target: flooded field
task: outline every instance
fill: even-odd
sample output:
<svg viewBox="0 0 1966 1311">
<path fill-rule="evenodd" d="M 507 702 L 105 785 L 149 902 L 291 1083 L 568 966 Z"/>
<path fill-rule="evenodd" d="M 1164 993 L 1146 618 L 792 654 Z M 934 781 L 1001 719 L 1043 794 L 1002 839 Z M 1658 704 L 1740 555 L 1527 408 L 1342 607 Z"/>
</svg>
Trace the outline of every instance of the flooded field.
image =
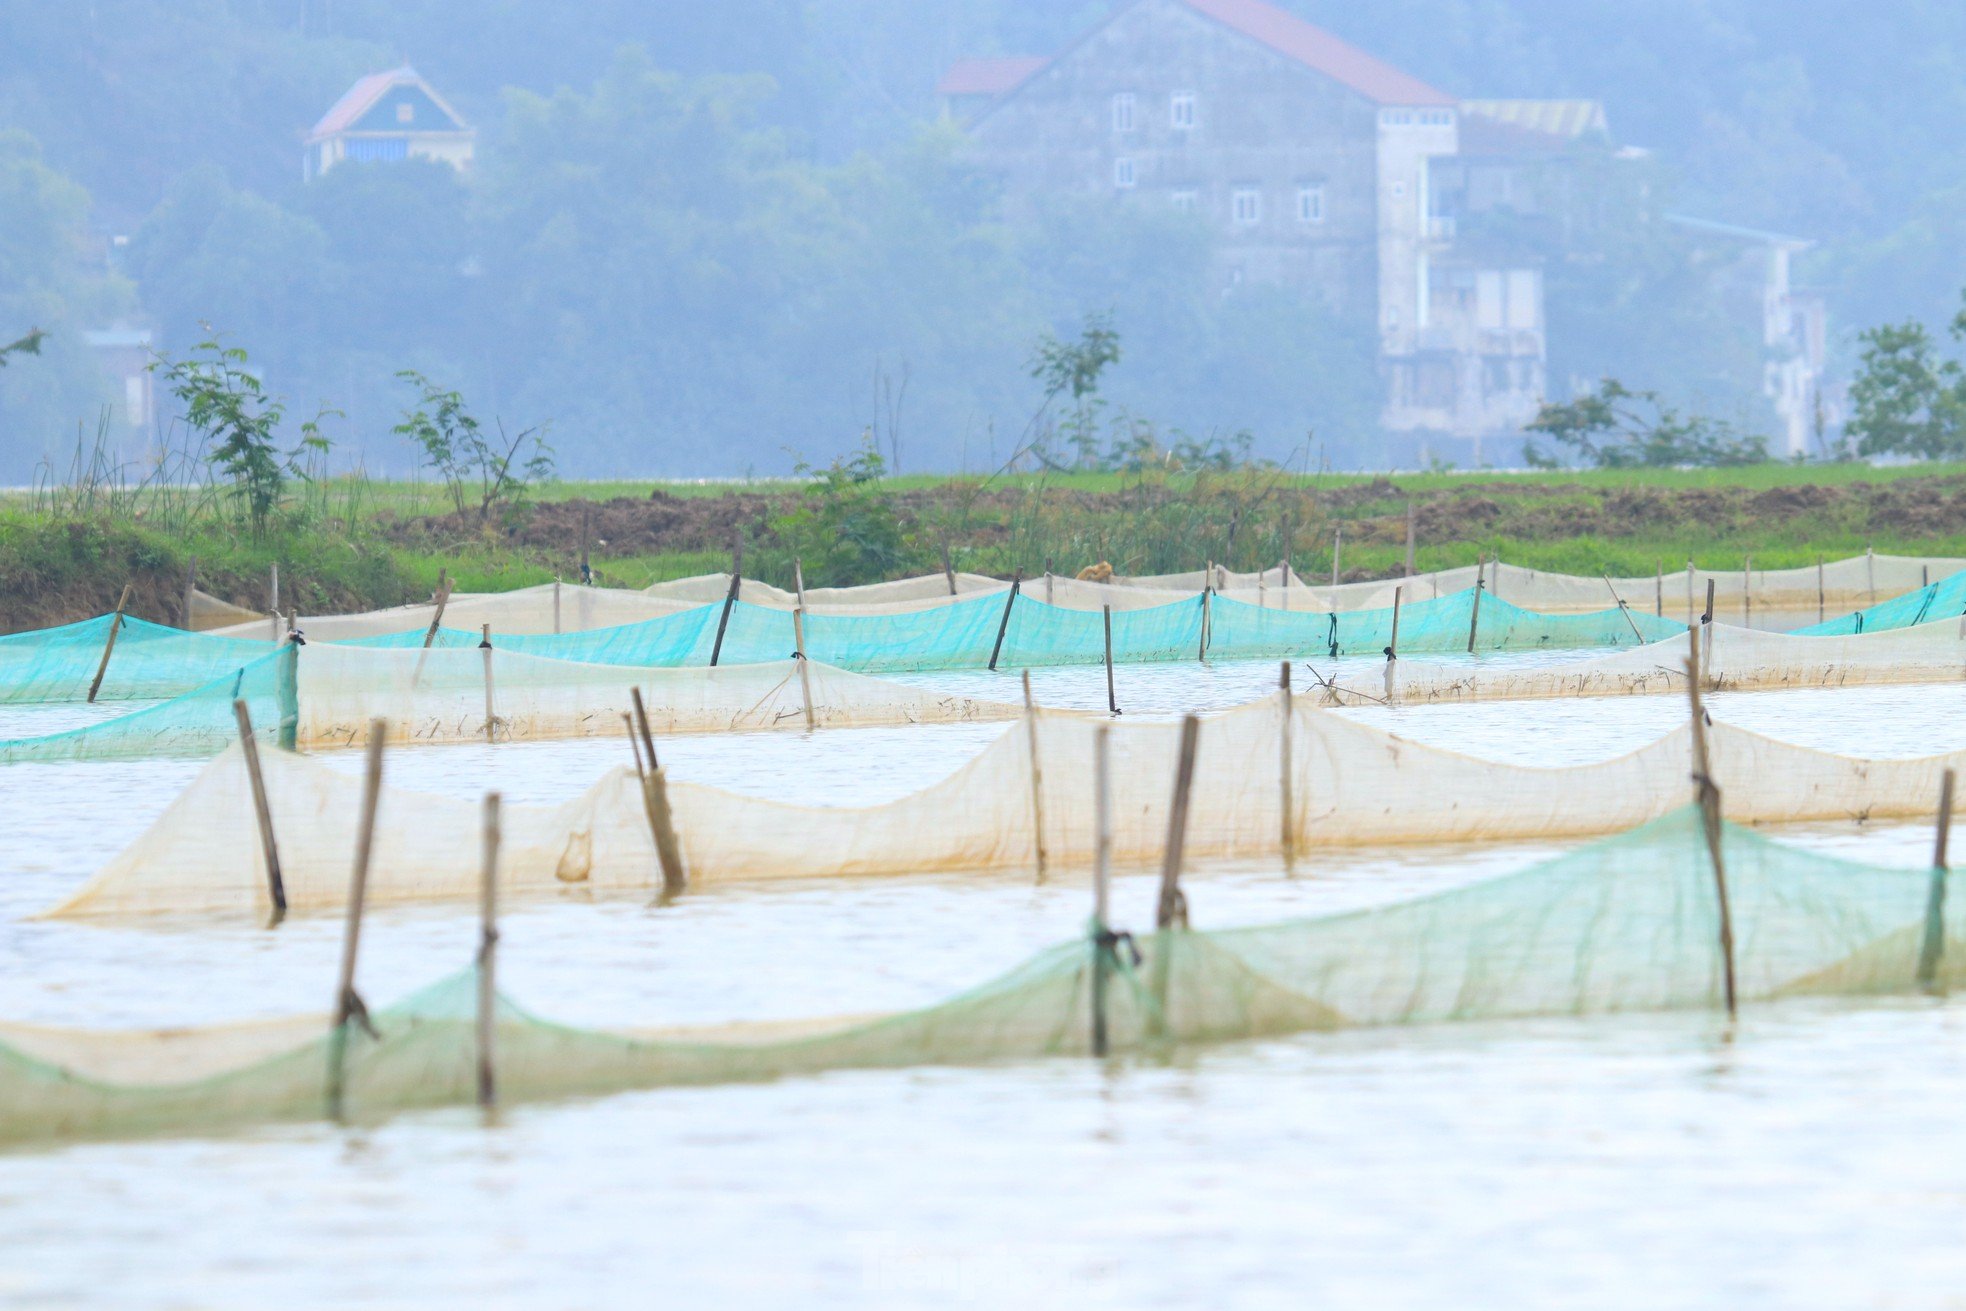
<svg viewBox="0 0 1966 1311">
<path fill-rule="evenodd" d="M 527 1298 L 550 1304 L 816 1305 L 1371 1306 L 1940 1306 L 1966 1284 L 1965 1193 L 1949 1154 L 1966 1010 L 1940 1000 L 1750 1007 L 1734 1025 L 1711 1013 L 1365 1031 L 1183 1049 L 1171 1056 L 862 1072 L 511 1107 L 487 1124 L 475 1110 L 426 1111 L 359 1128 L 312 1124 L 9 1153 L 0 1159 L 0 1303 L 28 1306 L 486 1305 Z M 577 897 L 517 904 L 503 917 L 499 985 L 519 1004 L 554 1021 L 617 1028 L 881 1011 L 936 1002 L 1083 932 L 1091 896 L 1082 870 L 1038 886 L 1027 872 L 715 886 L 657 910 L 636 899 Z M 239 921 L 93 925 L 34 920 L 142 831 L 201 766 L 159 762 L 6 766 L 0 882 L 0 1019 L 58 1026 L 189 1025 L 327 1010 L 341 923 L 301 916 L 272 933 Z M 668 738 L 661 748 L 673 776 L 814 806 L 873 805 L 944 777 L 1009 728 L 991 724 Z M 1273 862 L 1203 864 L 1187 884 L 1197 926 L 1249 924 L 1391 901 L 1523 867 L 1564 843 L 1312 850 L 1290 878 Z M 1598 759 L 1640 746 L 1684 721 L 1684 701 L 1661 697 L 1346 711 L 1356 718 L 1478 757 L 1550 765 Z M 1715 718 L 1820 749 L 1873 756 L 1930 754 L 1966 741 L 1966 686 L 1914 686 L 1713 696 Z M 601 740 L 394 749 L 391 784 L 469 798 L 495 787 L 516 803 L 564 801 L 627 756 L 625 742 Z M 377 909 L 364 932 L 361 989 L 378 1006 L 466 965 L 477 941 L 472 911 L 454 906 Z M 1274 664 L 1121 667 L 1116 692 L 1128 719 L 1232 706 L 1275 687 Z M 1796 844 L 1911 868 L 1930 862 L 1929 824 L 1802 824 L 1773 831 Z M 1103 669 L 1034 670 L 1033 693 L 1046 705 L 1104 709 Z M 1151 926 L 1154 879 L 1134 869 L 1116 883 L 1115 921 Z M 906 680 L 1009 701 L 1020 695 L 1015 677 L 975 672 Z M 8 710 L 6 734 L 68 727 L 90 712 Z"/>
</svg>

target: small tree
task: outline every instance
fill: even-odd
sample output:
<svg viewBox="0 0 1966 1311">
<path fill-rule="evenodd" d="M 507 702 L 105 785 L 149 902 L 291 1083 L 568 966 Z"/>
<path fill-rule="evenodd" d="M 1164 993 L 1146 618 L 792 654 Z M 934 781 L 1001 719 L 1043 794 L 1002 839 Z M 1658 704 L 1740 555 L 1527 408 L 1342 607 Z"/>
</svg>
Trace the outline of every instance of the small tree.
<svg viewBox="0 0 1966 1311">
<path fill-rule="evenodd" d="M 522 499 L 530 481 L 550 479 L 555 471 L 554 452 L 544 439 L 544 427 L 529 428 L 509 438 L 500 422 L 496 444 L 486 437 L 458 391 L 442 389 L 416 370 L 399 371 L 397 377 L 413 385 L 419 392 L 418 402 L 392 431 L 416 443 L 424 452 L 426 465 L 441 474 L 458 515 L 465 515 L 465 485 L 470 481 L 478 482 L 478 514 L 481 522 L 488 521 L 493 506 Z"/>
<path fill-rule="evenodd" d="M 830 465 L 820 469 L 801 461 L 795 469 L 810 479 L 796 508 L 771 520 L 772 534 L 805 564 L 812 579 L 822 579 L 829 584 L 854 584 L 877 581 L 894 576 L 910 561 L 912 544 L 894 504 L 882 482 L 887 466 L 871 440 L 854 453 L 834 460 Z"/>
<path fill-rule="evenodd" d="M 1110 314 L 1086 316 L 1077 340 L 1063 342 L 1048 332 L 1039 340 L 1030 363 L 1030 375 L 1046 387 L 1042 410 L 1068 391 L 1072 399 L 1072 413 L 1059 429 L 1077 453 L 1078 464 L 1092 464 L 1098 459 L 1098 414 L 1104 404 L 1097 394 L 1102 373 L 1121 358 L 1119 334 L 1112 327 Z"/>
<path fill-rule="evenodd" d="M 42 344 L 47 335 L 44 330 L 34 329 L 15 341 L 0 346 L 0 368 L 5 368 L 9 355 L 39 355 Z"/>
<path fill-rule="evenodd" d="M 169 392 L 185 406 L 184 421 L 207 442 L 205 459 L 233 483 L 235 493 L 245 505 L 255 539 L 263 537 L 271 515 L 280 506 L 290 480 L 307 477 L 301 461 L 331 448 L 319 425 L 329 412 L 324 410 L 299 426 L 300 441 L 284 453 L 277 442 L 286 414 L 285 402 L 266 393 L 243 348 L 224 347 L 215 337 L 198 344 L 187 358 L 174 361 L 160 358 L 149 367 L 161 372 Z"/>
<path fill-rule="evenodd" d="M 1859 334 L 1863 347 L 1860 372 L 1851 387 L 1852 417 L 1846 425 L 1846 437 L 1855 440 L 1859 454 L 1900 454 L 1929 459 L 1957 455 L 1966 450 L 1966 373 L 1957 361 L 1936 359 L 1935 343 L 1927 329 L 1915 320 L 1876 327 Z M 1951 336 L 1966 341 L 1966 310 L 1951 324 Z"/>
<path fill-rule="evenodd" d="M 1769 460 L 1766 437 L 1739 431 L 1726 421 L 1679 413 L 1652 391 L 1632 391 L 1615 379 L 1604 379 L 1596 390 L 1564 405 L 1544 404 L 1526 430 L 1547 435 L 1586 462 L 1600 468 L 1698 466 L 1734 466 L 1763 463 Z M 1530 464 L 1552 467 L 1559 462 L 1532 442 L 1524 448 Z"/>
</svg>

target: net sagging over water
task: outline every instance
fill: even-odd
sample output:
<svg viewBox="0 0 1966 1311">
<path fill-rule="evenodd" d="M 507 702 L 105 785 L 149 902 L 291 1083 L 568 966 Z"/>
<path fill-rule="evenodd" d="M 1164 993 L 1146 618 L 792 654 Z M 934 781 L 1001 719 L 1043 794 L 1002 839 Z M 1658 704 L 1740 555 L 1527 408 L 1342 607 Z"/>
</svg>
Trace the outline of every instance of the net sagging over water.
<svg viewBox="0 0 1966 1311">
<path fill-rule="evenodd" d="M 55 628 L 0 636 L 0 703 L 85 701 L 99 669 L 102 673 L 97 701 L 163 699 L 204 684 L 268 655 L 267 643 L 196 634 L 127 616 L 106 615 Z M 112 625 L 117 628 L 113 649 L 108 646 Z"/>
<path fill-rule="evenodd" d="M 1051 948 L 997 979 L 936 1005 L 897 1014 L 650 1031 L 594 1031 L 554 1025 L 502 1000 L 495 1013 L 497 1089 L 502 1103 L 641 1088 L 779 1078 L 836 1069 L 977 1063 L 1086 1055 L 1092 1050 L 1094 974 L 1103 976 L 1103 1018 L 1111 1052 L 1361 1027 L 1719 1007 L 1722 1001 L 1719 896 L 1699 817 L 1689 806 L 1636 830 L 1514 873 L 1380 908 L 1241 929 L 1164 931 L 1137 939 L 1140 957 L 1078 941 Z M 147 1033 L 0 1027 L 0 1139 L 26 1145 L 70 1137 L 191 1131 L 328 1115 L 329 1054 L 338 1035 L 346 1053 L 343 1113 L 358 1118 L 473 1100 L 476 1092 L 475 971 L 463 972 L 376 1014 L 374 1038 L 352 1024 L 335 1036 L 321 1017 Z M 1738 995 L 1745 1006 L 1786 998 L 1902 994 L 1921 987 L 1920 960 L 1928 937 L 1939 944 L 1931 985 L 1948 987 L 1966 979 L 1966 958 L 1954 947 L 1966 922 L 1966 897 L 1945 898 L 1936 917 L 1930 871 L 1877 868 L 1798 850 L 1729 826 L 1722 834 Z"/>
<path fill-rule="evenodd" d="M 298 709 L 296 650 L 290 646 L 269 651 L 261 646 L 255 659 L 169 700 L 107 720 L 51 734 L 0 741 L 0 763 L 63 760 L 97 760 L 211 756 L 239 739 L 233 701 L 246 702 L 257 740 L 291 748 L 295 743 Z"/>
<path fill-rule="evenodd" d="M 1276 858 L 1288 834 L 1301 869 L 1314 870 L 1319 848 L 1360 844 L 1580 837 L 1619 831 L 1658 818 L 1687 800 L 1693 766 L 1690 728 L 1680 728 L 1632 752 L 1588 764 L 1543 768 L 1479 759 L 1412 741 L 1278 694 L 1202 721 L 1185 847 L 1196 858 Z M 877 806 L 812 808 L 671 780 L 667 790 L 692 883 L 1032 868 L 1036 860 L 1032 740 L 1042 786 L 1043 844 L 1054 867 L 1089 865 L 1093 849 L 1092 746 L 1097 720 L 1045 711 L 1013 727 L 955 772 L 917 792 Z M 242 912 L 267 906 L 264 863 L 243 761 L 235 749 L 215 760 L 142 835 L 51 915 Z M 1914 759 L 1858 759 L 1785 743 L 1721 722 L 1709 729 L 1712 765 L 1729 819 L 1749 823 L 1923 816 L 1934 811 L 1944 769 L 1966 769 L 1966 751 Z M 559 807 L 507 806 L 502 880 L 512 894 L 646 892 L 660 882 L 642 790 L 632 769 L 615 769 Z M 339 908 L 346 892 L 360 779 L 300 756 L 271 752 L 263 760 L 289 904 L 299 911 Z M 475 804 L 384 787 L 367 894 L 376 902 L 471 898 L 478 883 Z M 1114 859 L 1150 863 L 1163 851 L 1180 724 L 1125 722 L 1110 725 Z"/>
<path fill-rule="evenodd" d="M 1929 622 L 1966 615 L 1966 572 L 1961 572 L 1865 609 L 1798 630 L 1801 634 L 1827 636 L 1861 634 L 1919 626 Z"/>
<path fill-rule="evenodd" d="M 1966 620 L 1950 618 L 1910 628 L 1883 629 L 1856 636 L 1809 636 L 1745 629 L 1717 623 L 1706 627 L 1701 650 L 1703 686 L 1716 692 L 1957 681 L 1966 680 Z M 1326 704 L 1351 705 L 1385 701 L 1410 705 L 1438 702 L 1685 693 L 1690 637 L 1685 632 L 1635 649 L 1530 667 L 1484 668 L 1477 662 L 1451 665 L 1399 659 L 1387 674 L 1341 677 L 1327 684 L 1318 694 Z"/>
</svg>

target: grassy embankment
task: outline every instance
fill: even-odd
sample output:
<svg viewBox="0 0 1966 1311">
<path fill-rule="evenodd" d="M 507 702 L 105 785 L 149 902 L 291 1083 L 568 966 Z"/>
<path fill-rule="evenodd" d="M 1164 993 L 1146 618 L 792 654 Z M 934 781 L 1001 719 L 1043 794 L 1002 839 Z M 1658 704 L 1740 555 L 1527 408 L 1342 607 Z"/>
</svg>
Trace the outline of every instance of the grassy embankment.
<svg viewBox="0 0 1966 1311">
<path fill-rule="evenodd" d="M 746 573 L 789 584 L 792 555 L 802 554 L 809 585 L 863 580 L 865 573 L 933 571 L 946 541 L 957 568 L 1038 573 L 1048 558 L 1062 572 L 1105 558 L 1129 574 L 1196 568 L 1211 558 L 1242 570 L 1276 562 L 1286 548 L 1305 577 L 1328 578 L 1335 530 L 1343 527 L 1342 574 L 1351 579 L 1396 574 L 1404 560 L 1407 504 L 1415 506 L 1418 569 L 1469 563 L 1479 554 L 1571 573 L 1644 574 L 1662 566 L 1782 567 L 1864 551 L 1966 556 L 1966 464 L 1892 468 L 1772 465 L 1730 470 L 1287 476 L 1261 472 L 1185 475 L 1079 474 L 956 479 L 914 475 L 890 479 L 852 511 L 892 525 L 887 548 L 820 561 L 810 529 L 803 549 L 784 517 L 810 498 L 788 483 L 562 483 L 536 489 L 529 504 L 480 517 L 457 514 L 436 487 L 342 479 L 308 488 L 257 542 L 209 490 L 0 499 L 0 625 L 10 631 L 80 618 L 111 609 L 124 582 L 136 584 L 135 613 L 174 621 L 193 557 L 204 589 L 239 604 L 264 607 L 270 566 L 280 564 L 283 602 L 314 614 L 400 603 L 429 595 L 443 569 L 465 590 L 499 590 L 576 575 L 583 524 L 600 582 L 628 587 L 725 567 L 734 531 L 746 538 Z"/>
</svg>

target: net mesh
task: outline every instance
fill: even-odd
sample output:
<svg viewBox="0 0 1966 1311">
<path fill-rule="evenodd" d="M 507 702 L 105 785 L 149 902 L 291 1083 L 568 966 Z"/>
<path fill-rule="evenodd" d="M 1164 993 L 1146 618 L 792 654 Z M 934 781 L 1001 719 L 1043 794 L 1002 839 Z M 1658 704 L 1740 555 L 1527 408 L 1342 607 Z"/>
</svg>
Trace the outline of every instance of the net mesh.
<svg viewBox="0 0 1966 1311">
<path fill-rule="evenodd" d="M 1001 977 L 930 1007 L 888 1015 L 636 1032 L 582 1030 L 549 1023 L 506 1001 L 495 1010 L 497 1086 L 504 1103 L 670 1085 L 766 1079 L 839 1069 L 1025 1060 L 1088 1053 L 1092 1046 L 1095 976 L 1110 1051 L 1357 1027 L 1718 1007 L 1723 992 L 1717 887 L 1697 812 L 1688 807 L 1637 830 L 1515 873 L 1400 903 L 1338 915 L 1222 931 L 1169 930 L 1138 940 L 1139 957 L 1080 941 L 1051 948 Z M 337 1040 L 345 1053 L 343 1114 L 367 1118 L 406 1108 L 469 1102 L 476 1094 L 475 972 L 462 973 L 375 1014 L 376 1037 L 351 1026 L 334 1036 L 321 1018 L 140 1034 L 0 1027 L 0 1135 L 15 1142 L 221 1127 L 329 1114 L 328 1065 Z M 1905 993 L 1921 986 L 1920 958 L 1929 935 L 1940 947 L 1930 984 L 1950 987 L 1966 976 L 1956 951 L 1966 899 L 1933 897 L 1933 873 L 1867 866 L 1793 849 L 1729 827 L 1722 836 L 1739 1000 Z"/>
<path fill-rule="evenodd" d="M 103 721 L 50 734 L 0 741 L 0 763 L 35 761 L 131 759 L 177 756 L 195 758 L 214 754 L 239 737 L 233 701 L 244 700 L 253 721 L 255 736 L 274 745 L 295 746 L 298 711 L 295 648 L 287 646 L 268 653 L 263 646 L 255 659 L 171 699 Z"/>
<path fill-rule="evenodd" d="M 1840 617 L 1796 630 L 1802 634 L 1827 636 L 1863 634 L 1917 626 L 1944 618 L 1956 618 L 1966 614 L 1966 572 L 1962 572 L 1886 601 Z"/>
<path fill-rule="evenodd" d="M 1615 832 L 1655 819 L 1686 800 L 1693 765 L 1690 729 L 1680 728 L 1632 752 L 1587 764 L 1544 768 L 1479 759 L 1408 740 L 1280 694 L 1204 720 L 1199 736 L 1186 848 L 1198 858 L 1278 857 L 1288 836 L 1299 860 L 1314 870 L 1319 848 L 1367 843 L 1566 838 Z M 1045 852 L 1057 867 L 1089 865 L 1093 849 L 1091 789 L 1095 720 L 1042 711 L 1009 731 L 948 776 L 914 793 L 872 807 L 807 807 L 676 781 L 667 790 L 691 883 L 1032 868 L 1036 858 L 1034 811 L 1042 809 Z M 87 917 L 265 909 L 265 867 L 241 754 L 234 749 L 210 764 L 145 833 L 51 914 Z M 1966 768 L 1966 752 L 1919 758 L 1854 758 L 1789 744 L 1720 721 L 1709 732 L 1712 767 L 1731 819 L 1751 823 L 1923 816 L 1934 811 L 1944 770 Z M 599 892 L 645 892 L 660 881 L 641 787 L 633 771 L 622 767 L 559 807 L 508 806 L 502 880 L 512 895 L 537 895 L 576 886 Z M 336 909 L 345 897 L 360 779 L 301 756 L 272 752 L 263 761 L 289 903 L 296 911 Z M 478 881 L 473 804 L 384 787 L 380 802 L 368 896 L 380 902 L 472 897 Z M 1151 862 L 1163 848 L 1180 731 L 1178 723 L 1109 724 L 1115 860 Z M 1043 805 L 1034 807 L 1033 736 Z"/>
</svg>

